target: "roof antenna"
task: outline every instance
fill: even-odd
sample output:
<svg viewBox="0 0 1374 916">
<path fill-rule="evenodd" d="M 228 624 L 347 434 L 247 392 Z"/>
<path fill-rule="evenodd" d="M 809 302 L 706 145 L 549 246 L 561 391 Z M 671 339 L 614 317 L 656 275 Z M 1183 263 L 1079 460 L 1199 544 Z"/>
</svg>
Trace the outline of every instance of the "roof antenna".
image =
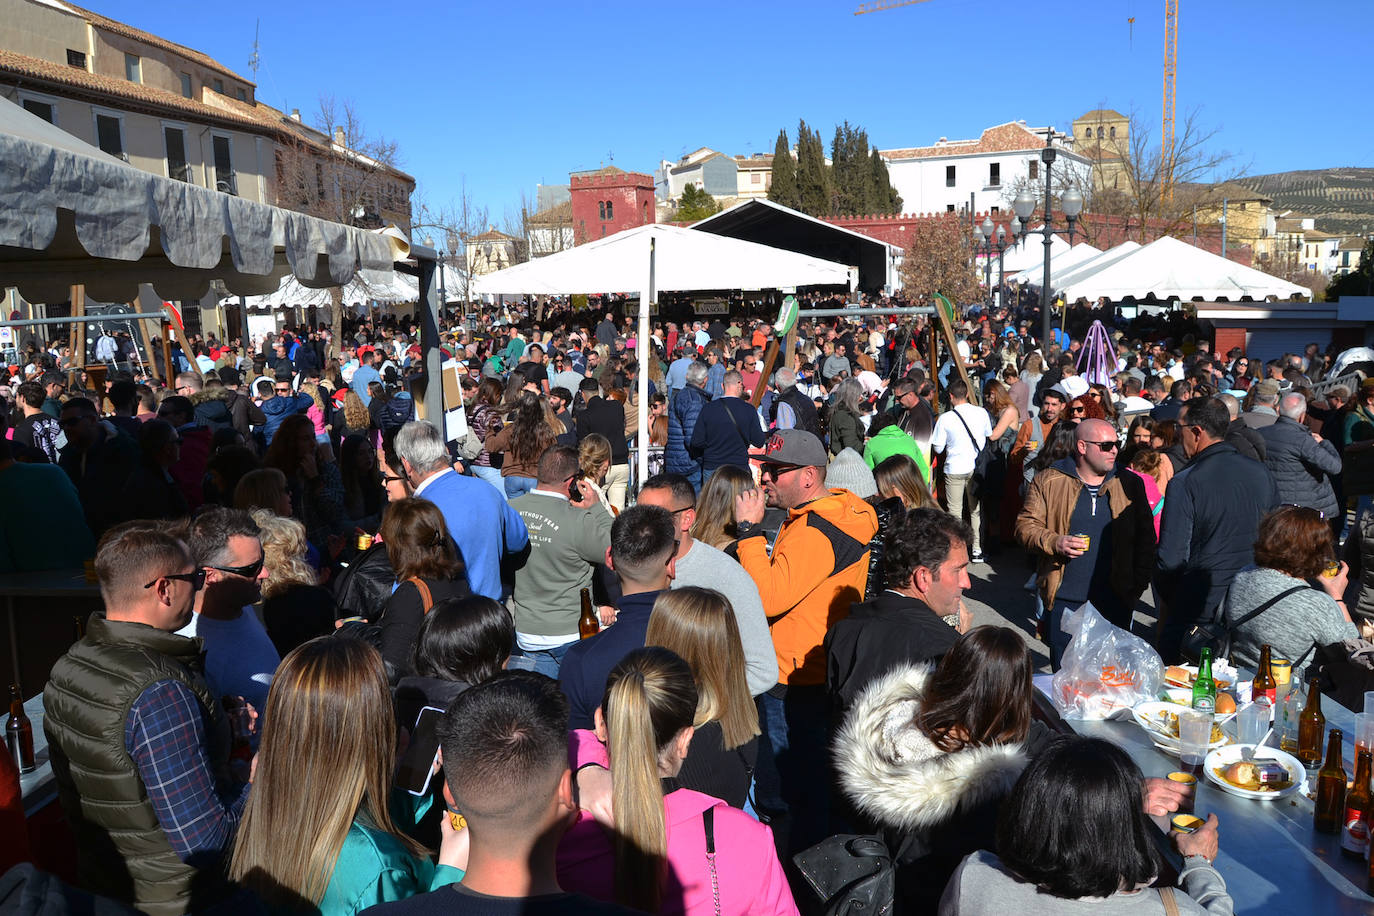
<svg viewBox="0 0 1374 916">
<path fill-rule="evenodd" d="M 260 59 L 259 46 L 260 18 L 255 25 L 255 38 L 253 44 L 253 50 L 248 63 L 249 68 L 252 70 L 254 82 L 256 83 Z"/>
</svg>

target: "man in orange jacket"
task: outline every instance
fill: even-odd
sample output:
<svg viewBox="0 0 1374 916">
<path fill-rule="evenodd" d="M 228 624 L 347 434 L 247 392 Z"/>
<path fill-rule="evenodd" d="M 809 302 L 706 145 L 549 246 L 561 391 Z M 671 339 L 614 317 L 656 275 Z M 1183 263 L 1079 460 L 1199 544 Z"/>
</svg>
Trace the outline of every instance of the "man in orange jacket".
<svg viewBox="0 0 1374 916">
<path fill-rule="evenodd" d="M 791 815 L 788 849 L 794 852 L 814 844 L 827 835 L 829 811 L 827 731 L 829 709 L 825 687 L 826 662 L 823 641 L 830 626 L 847 615 L 851 605 L 862 600 L 867 579 L 869 544 L 879 528 L 874 508 L 846 489 L 827 489 L 825 479 L 828 455 L 819 438 L 803 429 L 776 430 L 769 438 L 761 461 L 762 492 L 753 489 L 737 496 L 738 560 L 758 586 L 778 657 L 780 684 L 759 698 L 761 727 L 776 759 L 780 786 L 769 786 L 766 766 L 759 773 L 759 805 L 773 815 L 778 807 Z M 770 555 L 761 527 L 766 505 L 789 511 Z"/>
</svg>

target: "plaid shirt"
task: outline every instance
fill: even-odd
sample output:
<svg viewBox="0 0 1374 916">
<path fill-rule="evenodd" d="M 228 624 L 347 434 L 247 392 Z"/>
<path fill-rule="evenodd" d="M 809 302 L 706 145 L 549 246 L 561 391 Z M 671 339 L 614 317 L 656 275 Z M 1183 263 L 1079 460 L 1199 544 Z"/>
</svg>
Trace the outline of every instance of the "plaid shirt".
<svg viewBox="0 0 1374 916">
<path fill-rule="evenodd" d="M 150 685 L 133 704 L 126 722 L 125 745 L 136 766 L 161 827 L 177 855 L 187 864 L 202 865 L 217 861 L 230 845 L 247 799 L 248 785 L 221 797 L 206 751 L 203 715 L 198 699 L 186 685 L 168 680 Z"/>
</svg>

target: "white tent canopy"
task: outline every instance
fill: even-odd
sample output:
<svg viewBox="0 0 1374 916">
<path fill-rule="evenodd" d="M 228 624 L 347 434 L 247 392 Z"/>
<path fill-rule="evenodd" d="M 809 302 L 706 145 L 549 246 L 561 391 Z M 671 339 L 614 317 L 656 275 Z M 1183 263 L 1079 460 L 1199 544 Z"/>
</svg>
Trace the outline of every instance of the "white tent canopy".
<svg viewBox="0 0 1374 916">
<path fill-rule="evenodd" d="M 1007 250 L 1003 259 L 1003 268 L 1007 276 L 1038 267 L 1043 267 L 1044 255 L 1043 236 L 1037 233 L 1030 235 Z M 1069 250 L 1070 246 L 1066 240 L 1057 234 L 1051 236 L 1051 258 Z"/>
<path fill-rule="evenodd" d="M 413 278 L 389 270 L 383 271 L 360 270 L 353 280 L 341 288 L 342 303 L 350 305 L 375 301 L 385 304 L 418 302 L 418 286 Z M 287 307 L 327 307 L 332 303 L 329 289 L 314 289 L 304 286 L 291 275 L 283 278 L 277 290 L 264 295 L 246 297 L 245 301 L 248 309 L 263 310 Z"/>
<path fill-rule="evenodd" d="M 1050 261 L 1051 285 L 1056 287 L 1059 283 L 1059 277 L 1082 264 L 1102 254 L 1101 250 L 1087 243 L 1079 243 L 1052 256 Z M 1025 282 L 1032 287 L 1039 288 L 1043 281 L 1043 262 L 1035 267 L 1028 268 L 1019 273 L 1017 279 Z"/>
<path fill-rule="evenodd" d="M 1059 289 L 1069 301 L 1084 298 L 1091 300 L 1101 297 L 1118 300 L 1130 297 L 1142 300 L 1152 294 L 1158 299 L 1170 298 L 1237 301 L 1245 297 L 1260 300 L 1270 297 L 1288 299 L 1296 295 L 1311 296 L 1309 290 L 1214 254 L 1177 239 L 1165 236 L 1120 259 L 1084 274 Z"/>
<path fill-rule="evenodd" d="M 82 284 L 94 300 L 128 302 L 136 298 L 138 283 L 151 283 L 164 300 L 202 297 L 213 279 L 221 279 L 232 293 L 244 295 L 271 292 L 288 273 L 307 286 L 324 287 L 346 284 L 360 267 L 390 271 L 395 257 L 391 243 L 380 235 L 144 172 L 99 150 L 0 97 L 0 287 L 15 286 L 28 301 L 51 302 L 68 299 L 71 285 Z"/>
<path fill-rule="evenodd" d="M 473 279 L 474 294 L 538 294 L 555 295 L 639 291 L 645 284 L 651 238 L 656 245 L 655 290 L 683 291 L 688 290 L 768 289 L 816 285 L 850 285 L 850 272 L 844 265 L 776 248 L 694 230 L 655 224 L 627 230 L 603 239 Z"/>
<path fill-rule="evenodd" d="M 1128 240 L 1116 246 L 1078 263 L 1066 270 L 1052 273 L 1052 285 L 1056 291 L 1079 278 L 1117 262 L 1142 247 L 1136 242 Z"/>
</svg>

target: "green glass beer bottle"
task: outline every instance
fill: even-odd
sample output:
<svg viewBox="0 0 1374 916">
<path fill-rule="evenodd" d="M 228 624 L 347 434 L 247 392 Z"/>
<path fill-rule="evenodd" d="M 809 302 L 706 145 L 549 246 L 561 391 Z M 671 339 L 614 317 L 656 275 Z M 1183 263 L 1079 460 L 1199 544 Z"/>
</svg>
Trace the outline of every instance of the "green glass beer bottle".
<svg viewBox="0 0 1374 916">
<path fill-rule="evenodd" d="M 1217 687 L 1212 675 L 1211 649 L 1203 648 L 1200 653 L 1198 674 L 1193 684 L 1192 699 L 1191 704 L 1193 709 L 1215 714 Z"/>
</svg>

